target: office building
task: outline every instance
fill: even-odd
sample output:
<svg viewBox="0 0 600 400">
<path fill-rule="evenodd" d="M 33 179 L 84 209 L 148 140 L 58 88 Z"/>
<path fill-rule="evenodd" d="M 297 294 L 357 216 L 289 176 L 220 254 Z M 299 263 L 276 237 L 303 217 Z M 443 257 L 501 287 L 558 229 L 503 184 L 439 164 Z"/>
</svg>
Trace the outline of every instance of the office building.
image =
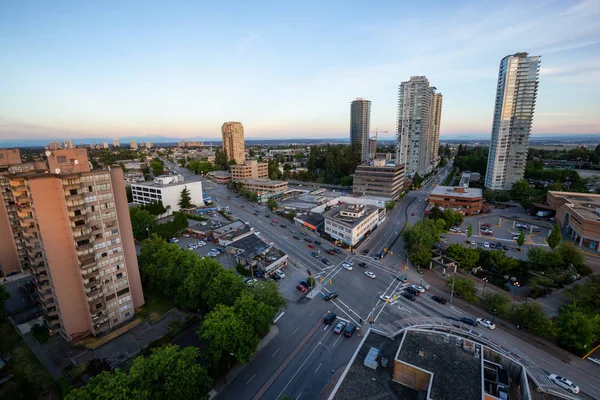
<svg viewBox="0 0 600 400">
<path fill-rule="evenodd" d="M 265 193 L 282 193 L 288 190 L 288 182 L 286 181 L 273 180 L 263 179 L 250 179 L 244 181 L 244 188 L 250 191 L 255 192 L 258 194 Z"/>
<path fill-rule="evenodd" d="M 134 140 L 130 141 L 130 147 L 132 150 L 136 150 L 138 149 L 138 145 Z"/>
<path fill-rule="evenodd" d="M 358 98 L 352 102 L 351 105 L 350 128 L 350 141 L 351 145 L 356 144 L 360 147 L 361 162 L 365 162 L 369 160 L 370 148 L 369 134 L 370 128 L 370 116 L 371 102 L 363 98 Z"/>
<path fill-rule="evenodd" d="M 555 211 L 555 221 L 561 228 L 563 234 L 571 238 L 577 246 L 586 248 L 600 252 L 600 194 L 549 191 L 547 194 L 547 202 L 551 209 Z"/>
<path fill-rule="evenodd" d="M 37 298 L 44 313 L 44 323 L 51 334 L 60 334 L 69 342 L 84 336 L 104 333 L 134 318 L 134 309 L 144 304 L 143 296 L 122 171 L 119 167 L 107 170 L 91 170 L 85 148 L 46 151 L 50 170 L 40 170 L 40 164 L 15 164 L 0 163 L 0 235 L 3 239 L 0 248 L 0 265 L 3 272 L 21 271 L 33 274 Z"/>
<path fill-rule="evenodd" d="M 431 192 L 429 197 L 429 201 L 432 206 L 436 206 L 444 209 L 449 208 L 455 211 L 461 212 L 465 215 L 471 215 L 480 213 L 483 205 L 482 190 L 477 188 L 472 188 L 461 186 L 456 187 L 448 186 L 435 186 Z"/>
<path fill-rule="evenodd" d="M 145 143 L 145 148 L 147 149 L 151 149 L 153 145 L 152 142 L 149 141 Z"/>
<path fill-rule="evenodd" d="M 325 233 L 329 234 L 334 240 L 338 240 L 349 246 L 355 246 L 364 239 L 366 235 L 375 229 L 385 219 L 386 211 L 385 207 L 380 208 L 373 206 L 358 204 L 346 204 L 339 208 L 334 208 L 323 213 L 325 220 Z"/>
<path fill-rule="evenodd" d="M 528 56 L 528 53 L 518 53 L 504 57 L 500 62 L 491 139 L 484 187 L 496 190 L 510 190 L 513 184 L 523 178 L 527 157 L 529 138 L 531 130 L 536 100 L 541 56 Z"/>
<path fill-rule="evenodd" d="M 352 192 L 357 195 L 379 197 L 396 200 L 403 188 L 404 180 L 404 164 L 395 164 L 387 165 L 385 160 L 378 159 L 358 166 L 355 171 L 353 178 L 353 185 Z"/>
<path fill-rule="evenodd" d="M 238 122 L 225 122 L 222 126 L 222 147 L 229 161 L 230 160 L 234 160 L 238 164 L 242 164 L 245 162 L 244 129 L 242 123 Z"/>
<path fill-rule="evenodd" d="M 118 138 L 114 138 L 113 141 L 113 147 L 116 148 L 120 147 L 120 143 Z"/>
<path fill-rule="evenodd" d="M 412 176 L 416 173 L 423 175 L 431 171 L 435 165 L 434 155 L 436 156 L 439 143 L 439 128 L 441 113 L 442 95 L 436 96 L 436 88 L 430 86 L 426 76 L 412 76 L 409 81 L 402 82 L 399 88 L 398 105 L 397 144 L 397 153 L 396 157 L 399 163 L 406 164 L 405 170 L 407 175 Z"/>
<path fill-rule="evenodd" d="M 202 181 L 191 181 L 185 182 L 183 176 L 175 174 L 170 175 L 163 175 L 155 177 L 153 181 L 148 181 L 136 183 L 131 185 L 133 200 L 135 203 L 146 204 L 153 202 L 162 201 L 163 206 L 168 209 L 165 215 L 171 215 L 172 213 L 180 210 L 178 203 L 181 198 L 181 193 L 186 187 L 190 193 L 191 199 L 191 203 L 197 206 L 204 206 L 202 185 Z"/>
<path fill-rule="evenodd" d="M 259 163 L 255 160 L 247 160 L 242 164 L 232 165 L 230 168 L 231 178 L 234 182 L 247 180 L 250 179 L 269 179 L 268 168 L 268 163 Z"/>
</svg>

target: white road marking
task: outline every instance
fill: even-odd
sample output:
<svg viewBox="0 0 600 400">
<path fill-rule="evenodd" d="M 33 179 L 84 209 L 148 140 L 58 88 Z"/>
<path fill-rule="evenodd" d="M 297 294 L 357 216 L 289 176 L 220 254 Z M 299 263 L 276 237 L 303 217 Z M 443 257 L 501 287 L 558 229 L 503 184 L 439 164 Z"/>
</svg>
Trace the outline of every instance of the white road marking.
<svg viewBox="0 0 600 400">
<path fill-rule="evenodd" d="M 347 307 L 349 312 L 351 312 L 359 318 L 361 318 L 359 314 L 358 314 L 349 307 L 351 306 L 349 306 L 342 301 L 338 298 L 337 301 L 338 301 L 342 304 Z"/>
<path fill-rule="evenodd" d="M 312 309 L 314 310 L 308 315 L 311 316 L 315 313 L 316 309 Z"/>
<path fill-rule="evenodd" d="M 247 381 L 246 385 L 247 385 L 255 378 L 256 374 L 255 374 L 250 378 L 251 379 Z"/>
<path fill-rule="evenodd" d="M 298 395 L 295 400 L 298 400 L 300 397 L 302 393 L 298 394 Z"/>
<path fill-rule="evenodd" d="M 273 353 L 272 357 L 273 357 L 278 353 L 280 349 L 278 349 Z"/>
<path fill-rule="evenodd" d="M 282 312 L 274 321 L 275 324 L 285 313 L 286 312 Z"/>
<path fill-rule="evenodd" d="M 321 366 L 322 364 L 321 362 L 318 367 L 315 369 L 314 373 L 318 373 L 317 372 Z"/>
<path fill-rule="evenodd" d="M 297 327 L 292 334 L 293 335 L 298 331 L 299 327 Z"/>
</svg>

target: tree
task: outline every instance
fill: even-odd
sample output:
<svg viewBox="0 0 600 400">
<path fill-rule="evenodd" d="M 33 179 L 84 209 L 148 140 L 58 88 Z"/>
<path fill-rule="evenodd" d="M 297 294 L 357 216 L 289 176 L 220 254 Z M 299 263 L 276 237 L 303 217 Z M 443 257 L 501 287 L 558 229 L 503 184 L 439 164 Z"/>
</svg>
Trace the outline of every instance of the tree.
<svg viewBox="0 0 600 400">
<path fill-rule="evenodd" d="M 151 161 L 150 166 L 150 168 L 154 176 L 158 176 L 162 174 L 164 170 L 164 163 L 161 159 L 157 158 L 155 158 Z"/>
<path fill-rule="evenodd" d="M 5 312 L 4 308 L 6 301 L 10 298 L 11 294 L 5 289 L 4 285 L 0 285 L 0 321 L 4 319 L 5 317 Z"/>
<path fill-rule="evenodd" d="M 188 219 L 185 213 L 183 212 L 175 212 L 174 215 L 173 224 L 175 229 L 179 232 L 183 232 L 188 226 Z"/>
<path fill-rule="evenodd" d="M 271 211 L 279 206 L 276 200 L 272 198 L 269 198 L 267 202 L 267 206 Z"/>
<path fill-rule="evenodd" d="M 479 298 L 476 296 L 477 290 L 475 284 L 471 279 L 460 277 L 455 277 L 452 279 L 446 279 L 446 287 L 451 287 L 454 282 L 454 291 L 458 297 L 462 298 L 466 301 L 472 304 L 475 304 L 479 302 Z"/>
<path fill-rule="evenodd" d="M 491 312 L 496 314 L 501 317 L 506 317 L 509 313 L 509 307 L 511 303 L 511 299 L 507 296 L 503 294 L 499 293 L 490 293 L 485 296 L 484 301 L 486 308 Z"/>
<path fill-rule="evenodd" d="M 555 248 L 560 244 L 562 237 L 561 231 L 559 226 L 555 225 L 548 238 L 548 244 L 551 249 Z"/>
<path fill-rule="evenodd" d="M 208 361 L 213 363 L 213 367 L 223 366 L 225 360 L 230 360 L 231 353 L 242 365 L 248 363 L 259 342 L 259 338 L 253 330 L 251 326 L 245 323 L 243 319 L 236 313 L 234 307 L 219 304 L 214 310 L 207 314 L 198 332 L 199 337 L 206 346 L 204 349 L 204 355 Z"/>
<path fill-rule="evenodd" d="M 265 282 L 260 282 L 254 285 L 251 292 L 257 302 L 262 303 L 270 307 L 275 312 L 279 311 L 282 308 L 287 308 L 287 301 L 281 294 L 276 283 L 272 281 L 263 281 Z"/>
<path fill-rule="evenodd" d="M 522 327 L 534 333 L 547 338 L 553 335 L 552 321 L 548 318 L 546 316 L 541 306 L 535 302 L 527 302 L 529 303 L 522 304 L 516 307 L 513 313 L 513 321 Z"/>
<path fill-rule="evenodd" d="M 164 206 L 161 200 L 156 201 L 154 200 L 149 203 L 140 205 L 139 207 L 142 211 L 143 210 L 147 211 L 156 216 L 163 214 L 168 210 L 164 207 Z"/>
<path fill-rule="evenodd" d="M 225 152 L 220 149 L 216 149 L 215 154 L 215 159 L 214 164 L 221 170 L 228 170 L 229 168 L 229 161 Z"/>
<path fill-rule="evenodd" d="M 447 250 L 447 256 L 455 260 L 460 262 L 460 268 L 471 269 L 477 267 L 479 259 L 479 254 L 476 249 L 459 244 L 451 244 Z"/>
<path fill-rule="evenodd" d="M 467 232 L 466 233 L 468 238 L 470 238 L 472 236 L 473 230 L 472 224 L 470 224 L 467 229 Z"/>
<path fill-rule="evenodd" d="M 423 178 L 418 174 L 420 173 L 415 173 L 414 177 L 413 178 L 413 183 L 414 187 L 418 189 L 421 185 L 423 181 Z"/>
<path fill-rule="evenodd" d="M 524 230 L 520 230 L 520 231 L 519 235 L 517 239 L 517 243 L 519 247 L 523 246 L 523 245 L 525 241 L 525 234 Z"/>
<path fill-rule="evenodd" d="M 65 400 L 128 400 L 132 399 L 132 392 L 128 375 L 116 369 L 113 373 L 105 371 L 90 380 L 86 385 L 72 391 L 66 396 Z"/>
<path fill-rule="evenodd" d="M 187 189 L 187 185 L 185 185 L 180 194 L 180 198 L 178 202 L 179 207 L 182 209 L 186 209 L 192 207 L 190 191 Z"/>
<path fill-rule="evenodd" d="M 385 204 L 386 209 L 389 211 L 393 210 L 396 206 L 396 202 L 392 200 L 388 201 Z"/>
<path fill-rule="evenodd" d="M 250 326 L 255 333 L 260 337 L 265 336 L 269 331 L 275 315 L 277 311 L 267 305 L 256 300 L 252 293 L 245 291 L 236 300 L 234 307 L 236 314 L 242 318 L 246 324 Z"/>
<path fill-rule="evenodd" d="M 149 212 L 145 210 L 142 210 L 137 207 L 134 207 L 129 209 L 132 226 L 133 236 L 138 240 L 142 240 L 148 238 L 150 233 L 154 233 L 158 224 L 155 217 Z"/>
<path fill-rule="evenodd" d="M 122 169 L 123 173 L 127 173 L 128 171 L 128 170 L 125 166 L 123 162 L 120 162 L 119 165 L 120 168 Z"/>
<path fill-rule="evenodd" d="M 105 358 L 100 359 L 95 357 L 94 359 L 90 360 L 87 365 L 85 369 L 85 373 L 90 377 L 94 377 L 98 375 L 104 371 L 110 371 L 111 367 L 110 362 Z"/>
<path fill-rule="evenodd" d="M 559 341 L 567 347 L 576 349 L 582 354 L 600 339 L 600 315 L 596 313 L 595 315 L 587 315 L 574 303 L 562 308 L 556 320 L 555 324 Z"/>
<path fill-rule="evenodd" d="M 600 275 L 594 275 L 589 277 L 588 281 L 583 284 L 576 284 L 564 291 L 565 295 L 569 297 L 572 301 L 577 303 L 580 309 L 582 309 L 589 313 L 593 313 L 600 309 Z"/>
</svg>

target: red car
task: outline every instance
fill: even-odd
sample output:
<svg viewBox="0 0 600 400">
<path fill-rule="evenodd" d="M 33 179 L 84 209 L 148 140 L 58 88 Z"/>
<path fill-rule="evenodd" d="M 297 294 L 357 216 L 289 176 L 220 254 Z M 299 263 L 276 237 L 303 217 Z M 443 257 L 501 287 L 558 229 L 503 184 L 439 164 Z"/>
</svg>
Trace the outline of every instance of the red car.
<svg viewBox="0 0 600 400">
<path fill-rule="evenodd" d="M 308 290 L 307 289 L 306 287 L 302 285 L 298 285 L 297 287 L 296 285 L 297 290 L 302 291 L 300 292 L 304 293 Z"/>
<path fill-rule="evenodd" d="M 489 236 L 493 236 L 493 233 L 490 231 L 485 231 L 481 232 L 483 234 L 481 235 Z"/>
<path fill-rule="evenodd" d="M 307 245 L 309 246 L 307 247 L 314 249 L 315 247 L 312 243 Z"/>
<path fill-rule="evenodd" d="M 491 224 L 487 223 L 481 224 L 482 227 L 485 227 L 490 228 L 491 226 Z"/>
<path fill-rule="evenodd" d="M 415 212 L 411 212 L 411 216 L 414 216 L 415 214 Z"/>
</svg>

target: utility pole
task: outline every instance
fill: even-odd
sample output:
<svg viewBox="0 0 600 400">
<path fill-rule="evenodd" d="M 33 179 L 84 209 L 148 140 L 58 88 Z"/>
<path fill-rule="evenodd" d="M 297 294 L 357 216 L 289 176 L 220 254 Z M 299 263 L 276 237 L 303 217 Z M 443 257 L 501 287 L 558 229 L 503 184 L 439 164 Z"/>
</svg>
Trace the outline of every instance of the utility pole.
<svg viewBox="0 0 600 400">
<path fill-rule="evenodd" d="M 452 283 L 451 290 L 450 303 L 454 302 L 453 301 L 454 288 L 455 278 L 456 270 L 457 266 L 456 263 L 451 264 L 454 266 L 453 278 Z"/>
</svg>

